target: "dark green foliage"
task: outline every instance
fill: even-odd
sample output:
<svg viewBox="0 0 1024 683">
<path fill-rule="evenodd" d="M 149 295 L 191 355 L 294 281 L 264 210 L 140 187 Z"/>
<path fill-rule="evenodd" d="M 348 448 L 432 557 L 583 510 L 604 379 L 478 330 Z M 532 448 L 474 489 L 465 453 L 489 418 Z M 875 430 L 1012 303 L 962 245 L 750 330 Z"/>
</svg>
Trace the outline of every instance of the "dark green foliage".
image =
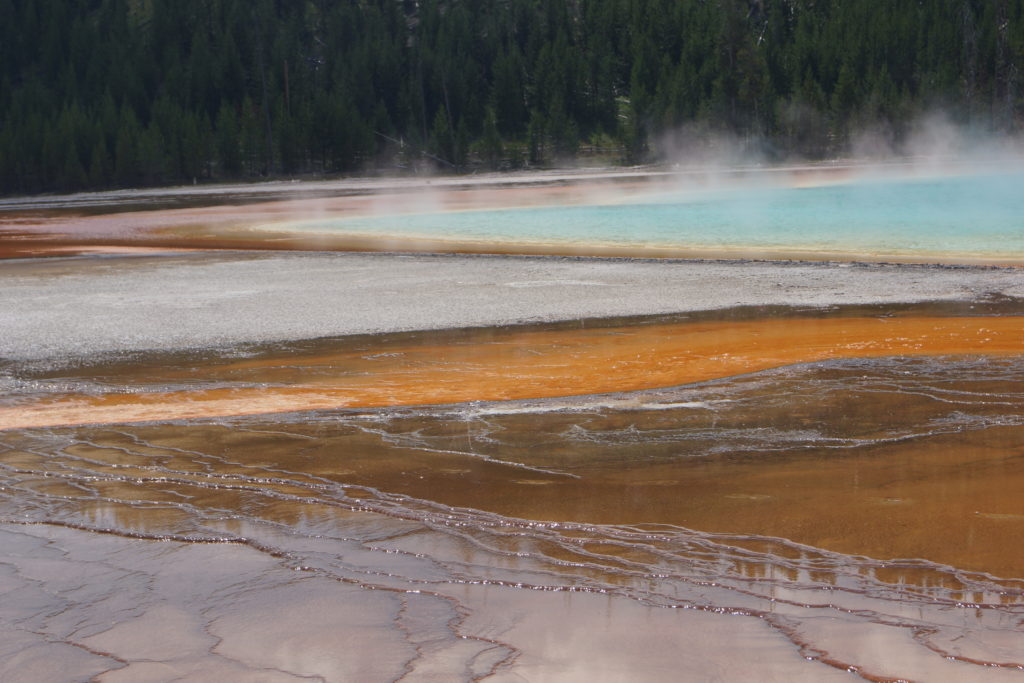
<svg viewBox="0 0 1024 683">
<path fill-rule="evenodd" d="M 896 143 L 914 118 L 939 107 L 958 121 L 997 131 L 1016 130 L 1024 119 L 1024 0 L 271 0 L 0 0 L 0 194 L 401 168 L 426 164 L 448 170 L 552 163 L 585 153 L 636 164 L 666 155 L 675 130 L 701 131 L 706 136 L 729 134 L 775 151 L 817 157 L 843 153 L 852 133 L 866 128 Z"/>
</svg>

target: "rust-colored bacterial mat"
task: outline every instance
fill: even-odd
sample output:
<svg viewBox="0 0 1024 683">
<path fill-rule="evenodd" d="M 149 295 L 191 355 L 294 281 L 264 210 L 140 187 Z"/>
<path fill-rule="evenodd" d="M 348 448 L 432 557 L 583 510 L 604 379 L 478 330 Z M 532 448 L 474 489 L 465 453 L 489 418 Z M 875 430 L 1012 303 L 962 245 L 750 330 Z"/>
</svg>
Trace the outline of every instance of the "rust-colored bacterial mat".
<svg viewBox="0 0 1024 683">
<path fill-rule="evenodd" d="M 868 680 L 1016 680 L 1024 667 L 1024 389 L 1024 343 L 1016 302 L 807 311 L 751 309 L 674 318 L 359 337 L 186 355 L 142 355 L 64 367 L 6 366 L 0 438 L 0 536 L 9 555 L 0 561 L 6 623 L 18 623 L 16 651 L 36 648 L 81 677 L 117 670 L 130 677 L 162 671 L 223 671 L 225 676 L 263 676 L 282 669 L 347 679 L 428 674 L 445 679 L 510 680 L 544 670 L 564 680 L 592 680 L 596 672 L 641 670 L 665 680 L 685 667 L 696 679 L 825 680 L 855 673 Z"/>
<path fill-rule="evenodd" d="M 508 400 L 631 391 L 705 381 L 794 364 L 832 359 L 938 355 L 1014 355 L 1024 350 L 1024 318 L 1016 316 L 978 316 L 963 317 L 858 315 L 817 318 L 804 316 L 746 320 L 685 320 L 680 322 L 588 328 L 492 329 L 454 336 L 443 333 L 399 337 L 366 345 L 344 340 L 319 342 L 297 350 L 277 347 L 254 350 L 251 357 L 162 358 L 90 369 L 93 381 L 76 392 L 73 370 L 40 386 L 50 390 L 11 397 L 0 408 L 0 429 L 96 423 L 196 418 L 306 410 Z"/>
</svg>

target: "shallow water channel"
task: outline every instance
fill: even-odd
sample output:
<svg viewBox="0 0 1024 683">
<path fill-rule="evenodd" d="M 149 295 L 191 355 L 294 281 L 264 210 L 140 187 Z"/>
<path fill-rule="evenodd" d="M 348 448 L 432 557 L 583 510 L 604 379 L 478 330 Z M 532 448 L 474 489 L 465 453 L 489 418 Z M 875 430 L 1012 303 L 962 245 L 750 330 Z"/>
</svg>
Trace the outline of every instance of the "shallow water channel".
<svg viewBox="0 0 1024 683">
<path fill-rule="evenodd" d="M 329 680 L 603 680 L 719 679 L 1020 680 L 1024 673 L 1024 306 L 1009 299 L 973 303 L 815 309 L 747 308 L 682 316 L 329 339 L 186 354 L 112 356 L 77 365 L 4 364 L 0 424 L 0 587 L 5 671 L 45 675 L 58 666 L 73 679 L 145 680 L 202 673 L 273 681 L 313 675 Z"/>
</svg>

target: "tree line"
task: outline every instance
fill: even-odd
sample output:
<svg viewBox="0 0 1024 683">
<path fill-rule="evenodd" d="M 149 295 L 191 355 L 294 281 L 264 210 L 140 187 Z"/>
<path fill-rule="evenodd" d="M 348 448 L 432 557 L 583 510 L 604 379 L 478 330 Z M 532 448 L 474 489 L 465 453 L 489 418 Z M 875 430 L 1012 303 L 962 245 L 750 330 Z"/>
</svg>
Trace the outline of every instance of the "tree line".
<svg viewBox="0 0 1024 683">
<path fill-rule="evenodd" d="M 657 160 L 667 153 L 672 132 L 683 128 L 732 135 L 771 154 L 822 157 L 845 153 L 852 131 L 872 127 L 897 142 L 918 114 L 939 107 L 957 121 L 996 131 L 1015 131 L 1024 118 L 1020 70 L 1024 53 L 1024 0 L 449 0 L 0 0 L 0 194 L 298 175 L 414 169 L 425 164 L 452 170 L 540 166 L 587 155 L 629 164 Z"/>
</svg>

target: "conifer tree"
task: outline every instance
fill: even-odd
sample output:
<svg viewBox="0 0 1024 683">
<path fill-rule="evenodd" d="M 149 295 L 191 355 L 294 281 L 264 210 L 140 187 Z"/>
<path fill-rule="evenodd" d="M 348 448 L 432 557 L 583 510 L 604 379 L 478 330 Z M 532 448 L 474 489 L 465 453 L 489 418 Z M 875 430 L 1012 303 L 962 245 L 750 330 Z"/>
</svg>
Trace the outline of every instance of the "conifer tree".
<svg viewBox="0 0 1024 683">
<path fill-rule="evenodd" d="M 682 126 L 716 129 L 806 157 L 844 154 L 851 133 L 866 126 L 885 130 L 895 144 L 920 113 L 939 106 L 960 121 L 1012 133 L 1024 123 L 1024 0 L 585 0 L 505 0 L 500 3 L 469 0 L 282 2 L 271 0 L 90 0 L 0 0 L 0 193 L 260 177 L 281 173 L 345 173 L 376 168 L 397 171 L 425 153 L 448 171 L 496 165 L 496 157 L 521 149 L 533 164 L 556 163 L 600 143 L 613 145 L 628 164 L 660 159 L 653 142 Z"/>
</svg>

